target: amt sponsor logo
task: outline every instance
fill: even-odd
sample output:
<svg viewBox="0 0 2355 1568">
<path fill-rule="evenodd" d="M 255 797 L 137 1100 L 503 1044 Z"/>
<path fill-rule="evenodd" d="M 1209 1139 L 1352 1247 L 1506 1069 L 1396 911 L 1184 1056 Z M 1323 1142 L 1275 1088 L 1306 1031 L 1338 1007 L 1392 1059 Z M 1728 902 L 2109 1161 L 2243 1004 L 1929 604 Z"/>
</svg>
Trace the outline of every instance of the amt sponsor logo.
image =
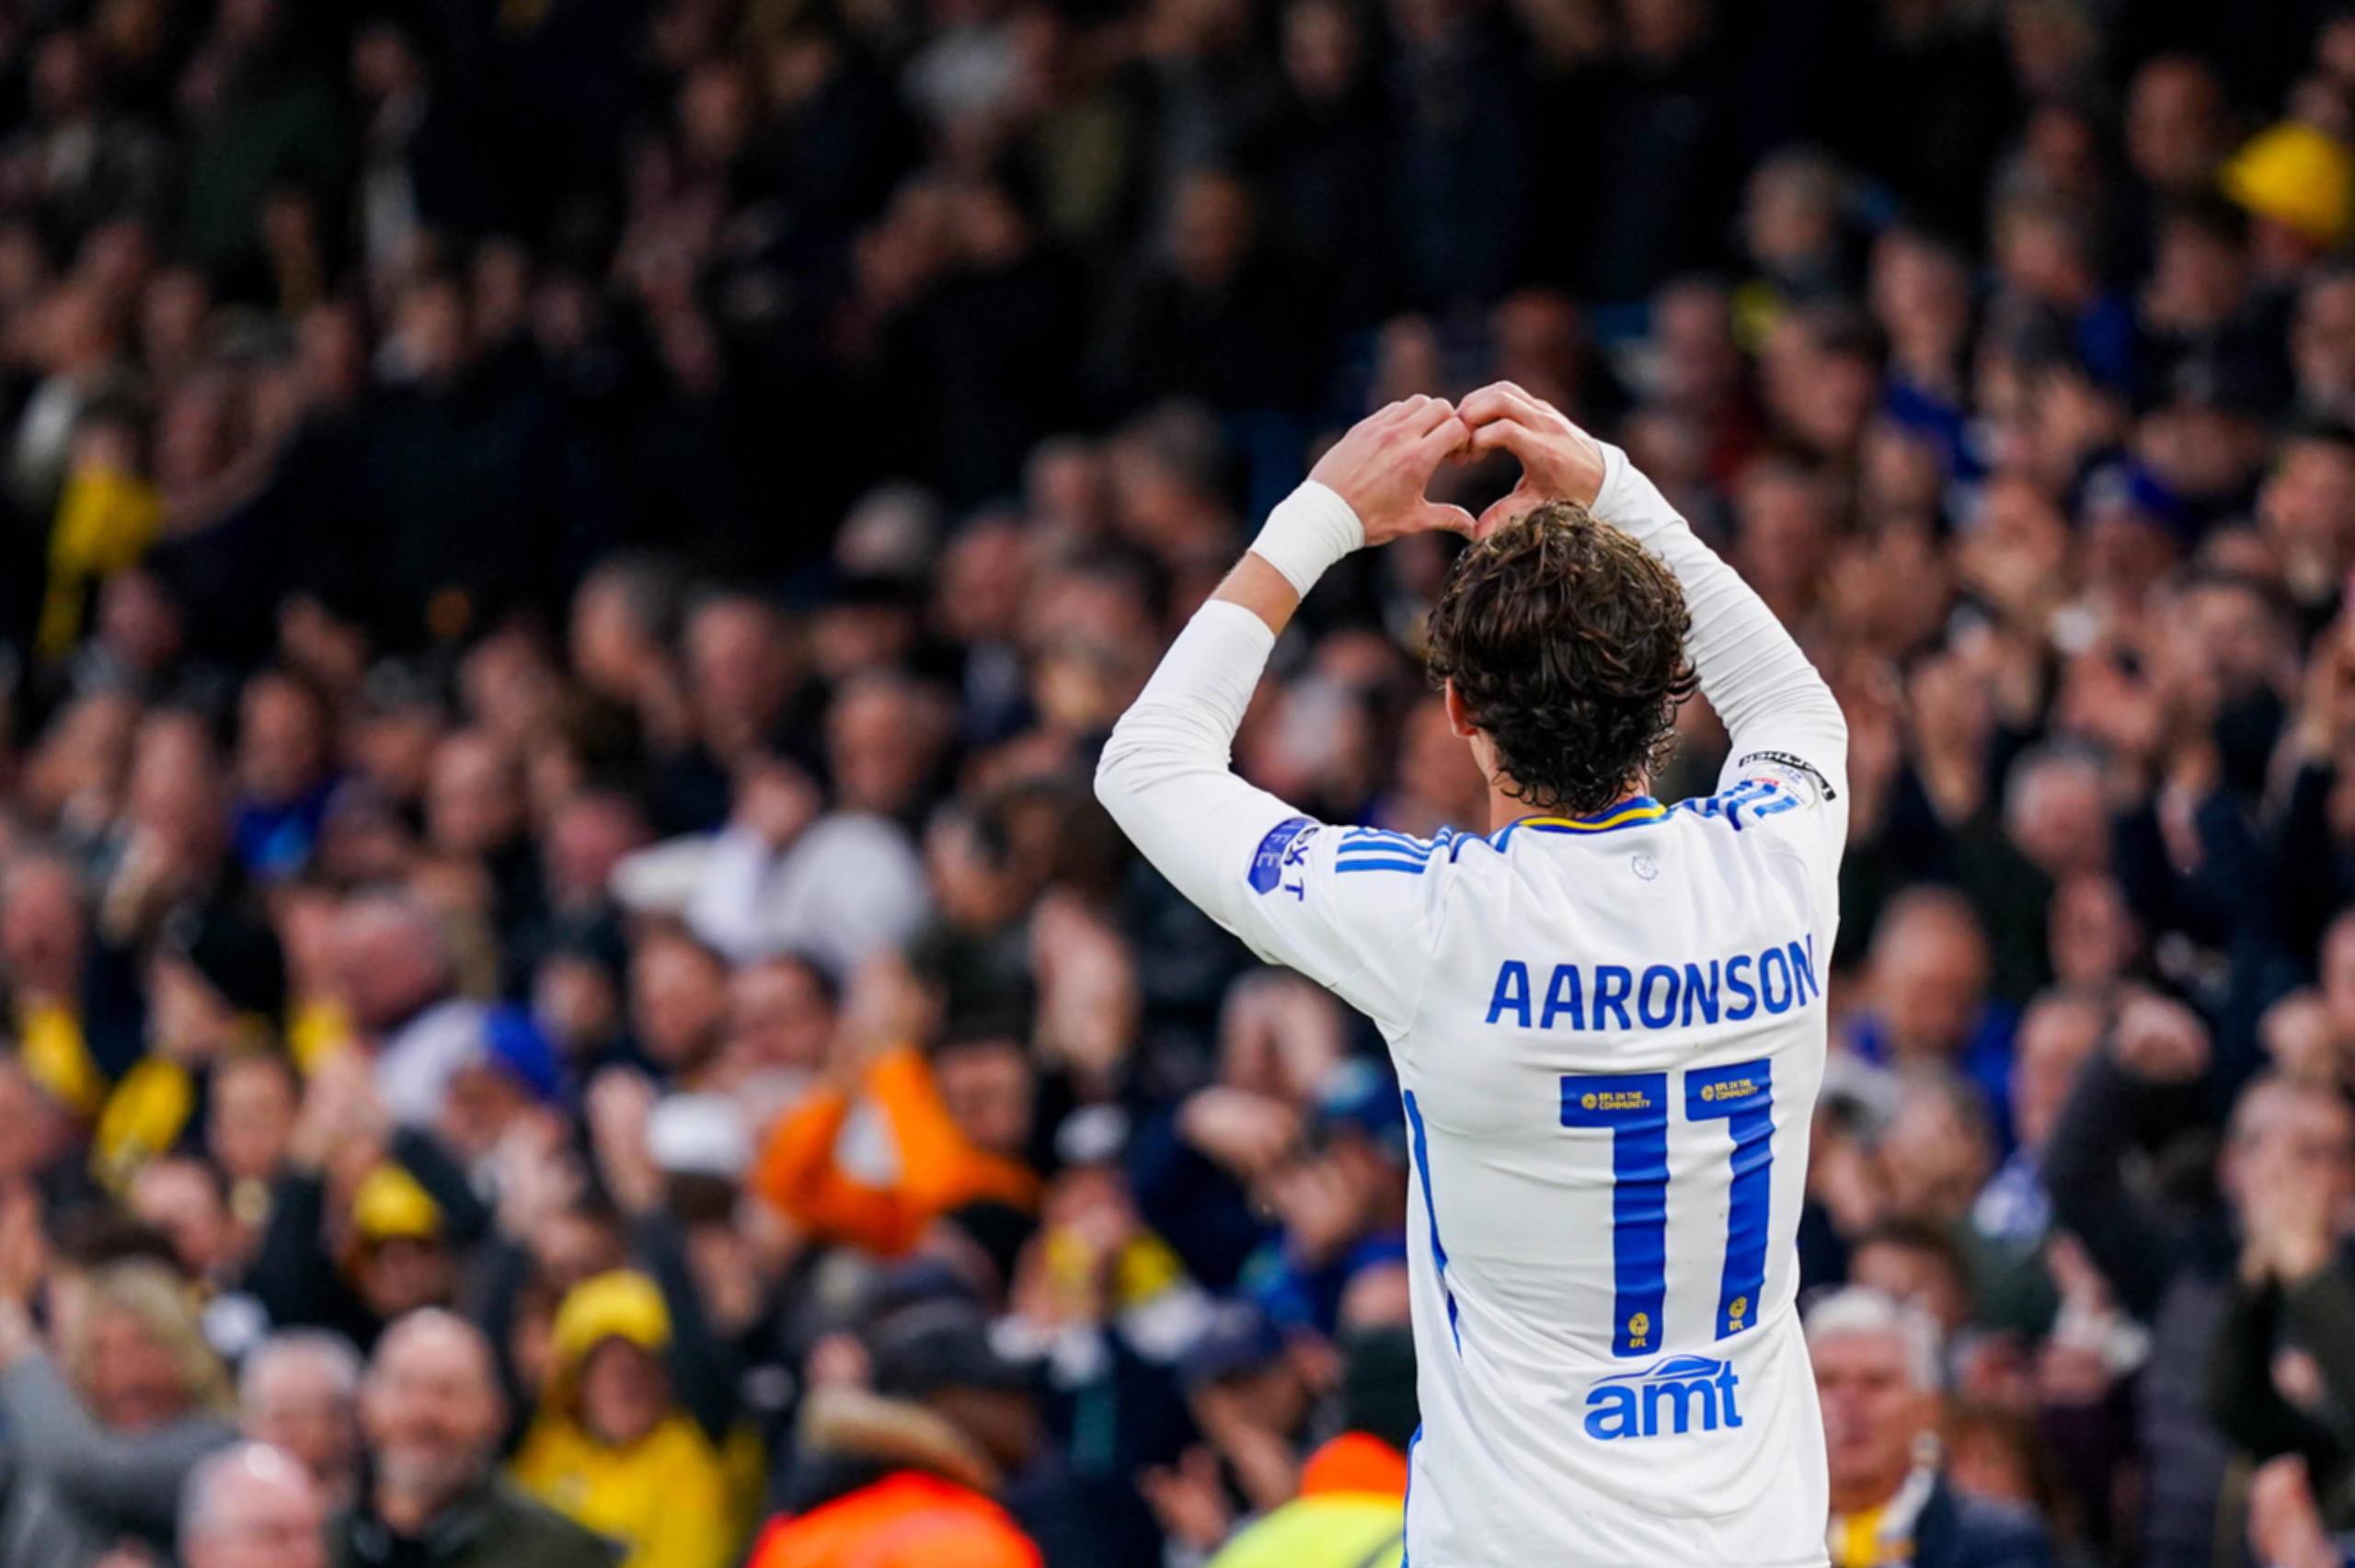
<svg viewBox="0 0 2355 1568">
<path fill-rule="evenodd" d="M 1742 1421 L 1734 1398 L 1739 1380 L 1730 1362 L 1694 1356 L 1669 1356 L 1645 1369 L 1603 1379 L 1588 1393 L 1585 1429 L 1589 1436 L 1603 1441 L 1656 1436 L 1665 1430 L 1673 1435 L 1740 1427 Z"/>
</svg>

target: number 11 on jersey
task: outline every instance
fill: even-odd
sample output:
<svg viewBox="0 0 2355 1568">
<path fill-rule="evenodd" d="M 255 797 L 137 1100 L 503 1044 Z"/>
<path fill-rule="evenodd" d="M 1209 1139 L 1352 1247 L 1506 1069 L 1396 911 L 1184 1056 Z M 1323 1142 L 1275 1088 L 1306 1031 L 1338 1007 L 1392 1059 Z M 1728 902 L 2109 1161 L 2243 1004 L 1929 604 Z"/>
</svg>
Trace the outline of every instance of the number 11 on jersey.
<svg viewBox="0 0 2355 1568">
<path fill-rule="evenodd" d="M 1654 1355 L 1663 1345 L 1670 1103 L 1669 1074 L 1566 1076 L 1561 1080 L 1561 1126 L 1610 1130 L 1613 1139 L 1614 1299 L 1614 1355 L 1624 1357 Z M 1687 1122 L 1727 1121 L 1732 1139 L 1732 1174 L 1727 1242 L 1714 1338 L 1727 1338 L 1754 1324 L 1764 1277 L 1772 1158 L 1771 1063 L 1763 1059 L 1683 1073 L 1684 1116 Z"/>
</svg>

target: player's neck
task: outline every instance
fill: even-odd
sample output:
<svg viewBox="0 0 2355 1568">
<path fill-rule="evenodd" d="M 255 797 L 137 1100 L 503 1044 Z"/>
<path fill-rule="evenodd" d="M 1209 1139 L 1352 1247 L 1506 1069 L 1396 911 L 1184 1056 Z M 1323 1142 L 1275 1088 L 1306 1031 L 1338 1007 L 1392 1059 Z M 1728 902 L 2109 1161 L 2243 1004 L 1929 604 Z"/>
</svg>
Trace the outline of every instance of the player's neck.
<svg viewBox="0 0 2355 1568">
<path fill-rule="evenodd" d="M 1488 807 L 1489 831 L 1492 835 L 1515 822 L 1536 817 L 1561 816 L 1560 810 L 1536 807 L 1509 791 L 1510 781 L 1499 782 L 1492 778 L 1488 787 Z M 1644 795 L 1648 786 L 1644 780 L 1636 780 L 1626 785 L 1604 813 Z"/>
</svg>

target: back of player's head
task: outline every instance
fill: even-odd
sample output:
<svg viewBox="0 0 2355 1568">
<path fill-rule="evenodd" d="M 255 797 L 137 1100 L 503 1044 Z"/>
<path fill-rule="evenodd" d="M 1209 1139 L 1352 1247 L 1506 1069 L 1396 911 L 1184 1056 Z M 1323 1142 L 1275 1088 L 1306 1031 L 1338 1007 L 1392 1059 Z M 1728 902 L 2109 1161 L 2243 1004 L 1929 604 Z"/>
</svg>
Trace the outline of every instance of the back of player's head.
<svg viewBox="0 0 2355 1568">
<path fill-rule="evenodd" d="M 1434 677 L 1450 681 L 1472 721 L 1493 743 L 1498 769 L 1516 798 L 1541 809 L 1589 814 L 1604 810 L 1664 761 L 1672 744 L 1676 710 L 1696 683 L 1683 647 L 1692 619 L 1674 575 L 1629 536 L 1594 518 L 1576 501 L 1543 504 L 1465 550 L 1430 618 L 1430 665 Z"/>
</svg>

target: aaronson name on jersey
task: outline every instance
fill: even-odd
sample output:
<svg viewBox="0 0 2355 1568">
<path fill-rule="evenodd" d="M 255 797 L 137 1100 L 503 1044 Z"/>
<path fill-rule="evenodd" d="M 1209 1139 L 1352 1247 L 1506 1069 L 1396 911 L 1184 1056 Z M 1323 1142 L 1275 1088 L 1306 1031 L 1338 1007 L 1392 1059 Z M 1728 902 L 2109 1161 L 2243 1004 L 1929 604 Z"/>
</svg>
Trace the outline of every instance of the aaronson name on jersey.
<svg viewBox="0 0 2355 1568">
<path fill-rule="evenodd" d="M 1821 997 L 1811 932 L 1803 939 L 1723 959 L 1629 965 L 1557 963 L 1541 981 L 1545 966 L 1511 958 L 1500 963 L 1485 1022 L 1521 1029 L 1661 1030 L 1750 1020 L 1760 1013 L 1780 1016 Z"/>
</svg>

